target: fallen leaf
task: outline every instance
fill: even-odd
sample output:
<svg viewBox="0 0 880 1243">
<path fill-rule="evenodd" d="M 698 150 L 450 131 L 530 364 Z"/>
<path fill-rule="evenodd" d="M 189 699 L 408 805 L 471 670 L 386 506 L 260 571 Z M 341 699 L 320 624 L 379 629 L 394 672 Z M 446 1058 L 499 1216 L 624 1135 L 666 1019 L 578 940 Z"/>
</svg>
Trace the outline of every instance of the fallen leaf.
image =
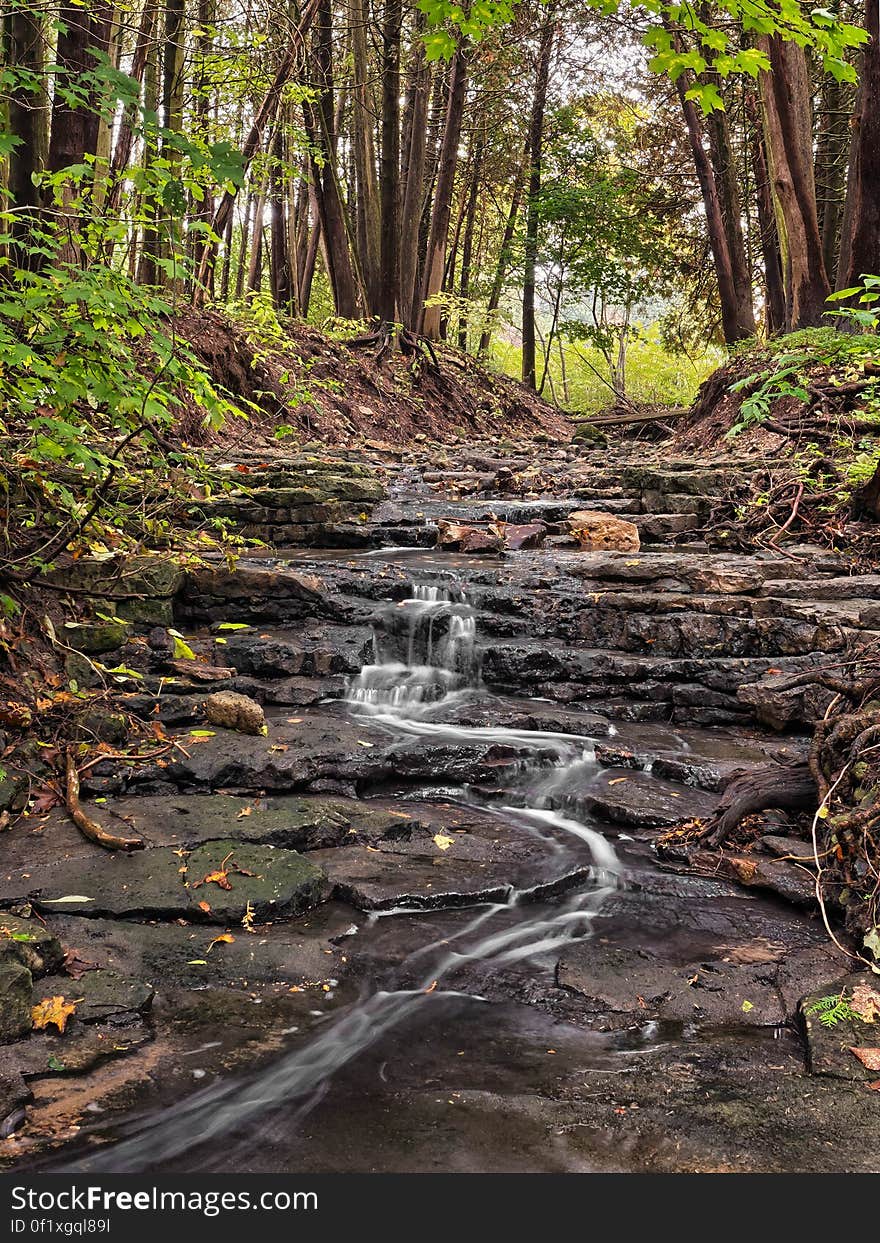
<svg viewBox="0 0 880 1243">
<path fill-rule="evenodd" d="M 358 739 L 357 741 L 359 746 L 366 748 L 372 748 L 375 744 L 362 740 Z"/>
<path fill-rule="evenodd" d="M 228 874 L 226 870 L 219 869 L 205 875 L 203 879 L 195 883 L 192 887 L 197 887 L 203 884 L 215 883 L 221 888 L 228 891 L 232 889 L 232 886 L 228 879 Z"/>
<path fill-rule="evenodd" d="M 625 782 L 629 779 L 625 777 L 621 777 L 609 780 L 608 783 L 611 786 L 624 782 Z"/>
<path fill-rule="evenodd" d="M 187 965 L 207 965 L 207 960 L 203 959 L 198 959 L 194 960 L 188 960 Z"/>
<path fill-rule="evenodd" d="M 850 1052 L 868 1069 L 874 1071 L 880 1071 L 880 1048 L 876 1047 L 850 1047 Z"/>
<path fill-rule="evenodd" d="M 436 989 L 438 985 L 438 981 L 436 979 L 423 991 L 427 994 L 433 993 Z"/>
<path fill-rule="evenodd" d="M 754 1004 L 747 1000 L 744 1000 L 742 1004 L 741 1008 L 744 1013 L 747 1013 L 754 1009 Z"/>
<path fill-rule="evenodd" d="M 292 725 L 301 724 L 304 718 L 299 718 L 295 717 L 293 718 L 287 718 L 286 723 Z"/>
<path fill-rule="evenodd" d="M 880 1080 L 871 1082 L 867 1085 L 870 1090 L 876 1091 L 880 1091 Z"/>
<path fill-rule="evenodd" d="M 66 895 L 57 899 L 43 899 L 43 903 L 54 904 L 59 904 L 76 903 L 94 901 L 95 899 L 91 897 L 80 895 Z"/>
<path fill-rule="evenodd" d="M 237 814 L 237 819 L 245 818 L 253 814 L 253 807 L 247 806 L 240 810 Z"/>
<path fill-rule="evenodd" d="M 880 995 L 868 983 L 861 983 L 854 989 L 850 1003 L 851 1009 L 857 1013 L 860 1019 L 866 1023 L 873 1023 L 880 1018 Z"/>
<path fill-rule="evenodd" d="M 449 849 L 454 842 L 454 839 L 441 833 L 437 833 L 433 838 L 435 845 L 442 851 Z"/>
<path fill-rule="evenodd" d="M 206 913 L 210 913 L 211 909 L 210 904 L 203 900 L 198 903 L 199 909 Z"/>
<path fill-rule="evenodd" d="M 215 945 L 219 943 L 232 943 L 235 941 L 235 937 L 227 932 L 214 938 L 208 945 L 206 952 L 210 952 Z"/>
<path fill-rule="evenodd" d="M 80 979 L 86 972 L 98 969 L 98 964 L 79 957 L 79 951 L 74 948 L 69 948 L 65 954 L 63 962 L 63 968 L 66 974 L 74 979 Z"/>
<path fill-rule="evenodd" d="M 64 996 L 54 996 L 49 998 L 45 998 L 32 1008 L 32 1018 L 34 1029 L 44 1029 L 51 1025 L 55 1025 L 59 1033 L 63 1033 L 68 1020 L 76 1011 L 76 1003 L 66 1002 Z"/>
</svg>

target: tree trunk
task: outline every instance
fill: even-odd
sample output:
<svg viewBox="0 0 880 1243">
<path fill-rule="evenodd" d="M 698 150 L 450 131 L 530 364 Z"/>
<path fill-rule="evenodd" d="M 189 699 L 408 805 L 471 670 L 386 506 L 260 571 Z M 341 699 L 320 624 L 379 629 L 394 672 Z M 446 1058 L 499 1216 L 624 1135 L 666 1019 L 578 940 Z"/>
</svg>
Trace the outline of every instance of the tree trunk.
<svg viewBox="0 0 880 1243">
<path fill-rule="evenodd" d="M 855 187 L 849 259 L 845 287 L 857 285 L 864 275 L 880 275 L 880 17 L 877 0 L 866 0 L 864 25 L 871 37 L 864 50 L 860 96 L 860 107 L 858 119 L 858 167 Z"/>
<path fill-rule="evenodd" d="M 458 332 L 458 343 L 460 348 L 466 351 L 468 344 L 468 314 L 466 306 L 470 293 L 473 253 L 473 239 L 484 148 L 484 137 L 482 132 L 476 143 L 471 178 L 470 191 L 466 211 L 459 288 L 459 294 L 463 307 L 459 317 Z"/>
<path fill-rule="evenodd" d="M 786 327 L 792 330 L 821 324 L 830 288 L 823 258 L 814 183 L 811 108 L 811 87 L 804 49 L 779 37 L 761 36 L 758 42 L 770 59 L 771 72 L 761 72 L 761 83 L 766 143 L 775 202 L 786 293 Z"/>
<path fill-rule="evenodd" d="M 403 180 L 399 256 L 399 298 L 400 316 L 405 328 L 412 329 L 417 327 L 419 307 L 416 291 L 420 288 L 419 275 L 419 237 L 426 158 L 427 118 L 431 76 L 430 68 L 426 63 L 421 32 L 424 23 L 421 13 L 416 23 L 415 36 L 410 70 L 404 136 L 405 173 Z"/>
<path fill-rule="evenodd" d="M 727 113 L 715 110 L 707 119 L 713 175 L 717 189 L 723 225 L 727 240 L 736 305 L 736 327 L 744 338 L 756 334 L 752 290 L 752 278 L 748 262 L 742 226 L 742 204 L 739 189 L 739 177 L 734 156 Z"/>
<path fill-rule="evenodd" d="M 12 85 L 8 92 L 8 122 L 10 133 L 21 141 L 10 151 L 8 167 L 8 188 L 15 212 L 11 231 L 16 242 L 26 243 L 35 222 L 40 203 L 40 195 L 33 176 L 42 172 L 46 164 L 48 143 L 48 102 L 44 86 L 36 90 L 27 85 Z M 44 76 L 44 30 L 43 17 L 39 12 L 22 8 L 14 8 L 7 11 L 4 21 L 5 51 L 8 66 L 26 71 L 41 81 Z M 16 266 L 25 262 L 25 252 L 16 245 L 13 259 Z"/>
<path fill-rule="evenodd" d="M 486 308 L 486 323 L 481 334 L 478 350 L 478 357 L 484 357 L 488 350 L 492 333 L 492 317 L 499 305 L 505 279 L 510 263 L 510 251 L 515 232 L 523 192 L 526 163 L 528 156 L 528 138 L 525 151 L 522 161 L 516 170 L 505 227 L 498 254 L 495 272 Z"/>
<path fill-rule="evenodd" d="M 125 110 L 121 119 L 110 166 L 107 206 L 107 214 L 114 217 L 120 208 L 126 173 L 129 167 L 134 143 L 133 125 L 138 111 L 134 106 Z M 147 63 L 156 11 L 155 0 L 145 0 L 141 13 L 141 17 L 129 75 L 139 84 L 143 82 Z"/>
<path fill-rule="evenodd" d="M 750 140 L 757 207 L 758 223 L 763 258 L 765 299 L 765 331 L 770 336 L 783 332 L 786 324 L 786 313 L 781 254 L 763 134 L 756 95 L 748 90 L 745 97 L 745 106 L 751 132 Z"/>
<path fill-rule="evenodd" d="M 459 47 L 452 58 L 447 106 L 425 263 L 425 270 L 422 284 L 421 329 L 425 336 L 432 340 L 438 339 L 440 320 L 440 306 L 427 307 L 426 303 L 441 291 L 445 266 L 445 259 L 454 183 L 457 166 L 467 74 L 467 62 L 465 52 Z"/>
<path fill-rule="evenodd" d="M 849 120 L 852 113 L 852 92 L 845 84 L 838 82 L 831 74 L 824 74 L 818 108 L 819 122 L 814 171 L 818 217 L 824 263 L 831 285 L 835 283 L 839 248 L 840 230 L 847 171 L 847 161 L 850 144 Z"/>
<path fill-rule="evenodd" d="M 367 30 L 369 19 L 369 0 L 352 0 L 351 33 L 354 73 L 353 96 L 353 125 L 352 144 L 358 194 L 357 239 L 370 313 L 377 313 L 379 300 L 380 242 L 381 216 L 377 183 L 374 132 L 375 105 L 371 85 L 371 68 L 368 55 Z"/>
<path fill-rule="evenodd" d="M 347 225 L 339 187 L 336 160 L 336 120 L 334 110 L 332 0 L 318 0 L 313 39 L 314 82 L 318 93 L 317 102 L 304 102 L 305 125 L 313 150 L 312 173 L 336 314 L 344 318 L 356 318 L 358 311 L 358 288 L 350 252 Z"/>
<path fill-rule="evenodd" d="M 536 71 L 536 79 L 528 133 L 528 189 L 524 261 L 524 276 L 522 302 L 522 382 L 534 392 L 536 389 L 536 354 L 535 299 L 539 225 L 539 199 L 541 188 L 541 170 L 544 118 L 549 78 L 550 63 L 555 34 L 554 9 L 551 4 L 541 31 Z"/>
<path fill-rule="evenodd" d="M 164 130 L 160 145 L 161 158 L 167 162 L 167 174 L 171 183 L 178 181 L 182 155 L 174 139 L 182 133 L 184 86 L 183 76 L 185 43 L 184 16 L 184 0 L 166 0 L 164 20 L 162 78 L 162 107 Z M 182 234 L 180 213 L 172 209 L 163 220 L 160 237 L 160 252 L 164 258 L 171 258 L 174 262 L 173 288 L 178 289 L 183 281 L 178 266 Z"/>
<path fill-rule="evenodd" d="M 691 151 L 704 205 L 709 239 L 718 285 L 723 334 L 728 344 L 754 335 L 755 325 L 751 302 L 751 289 L 746 293 L 742 273 L 738 282 L 730 249 L 722 204 L 714 171 L 705 150 L 703 130 L 695 102 L 686 98 L 690 85 L 689 74 L 682 74 L 675 82 L 686 125 Z"/>
<path fill-rule="evenodd" d="M 383 323 L 394 323 L 399 297 L 399 180 L 400 158 L 400 51 L 402 16 L 402 0 L 386 0 L 382 36 L 382 103 L 380 180 L 381 230 L 378 314 Z"/>
<path fill-rule="evenodd" d="M 285 87 L 293 75 L 300 61 L 303 42 L 316 16 L 321 0 L 306 0 L 297 25 L 292 32 L 290 41 L 252 123 L 242 149 L 242 163 L 245 174 L 260 147 L 266 126 L 271 123 L 280 104 Z M 237 187 L 224 192 L 215 211 L 211 224 L 212 232 L 219 236 L 223 234 L 233 210 L 238 191 Z M 216 243 L 204 246 L 199 263 L 195 301 L 203 301 L 208 284 L 209 274 L 216 257 Z"/>
</svg>

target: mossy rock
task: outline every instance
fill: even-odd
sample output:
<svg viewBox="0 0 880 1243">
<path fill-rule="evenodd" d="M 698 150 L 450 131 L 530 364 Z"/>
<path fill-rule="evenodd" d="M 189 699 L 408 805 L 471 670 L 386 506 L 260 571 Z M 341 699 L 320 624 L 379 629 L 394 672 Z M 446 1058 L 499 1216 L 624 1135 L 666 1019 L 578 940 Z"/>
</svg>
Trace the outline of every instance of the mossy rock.
<svg viewBox="0 0 880 1243">
<path fill-rule="evenodd" d="M 32 976 L 30 970 L 14 959 L 0 959 L 0 1043 L 16 1040 L 28 1033 L 32 1026 Z"/>
<path fill-rule="evenodd" d="M 573 434 L 573 441 L 580 443 L 590 443 L 603 448 L 608 442 L 607 437 L 603 431 L 588 421 L 583 421 L 578 423 Z"/>
<path fill-rule="evenodd" d="M 47 575 L 48 581 L 58 586 L 68 586 L 104 599 L 123 599 L 131 596 L 156 597 L 171 597 L 180 589 L 184 578 L 184 572 L 177 560 L 167 556 L 147 554 L 133 557 L 115 557 L 105 560 L 83 558 L 67 566 L 57 568 Z"/>
<path fill-rule="evenodd" d="M 69 645 L 79 651 L 88 655 L 98 655 L 116 650 L 124 645 L 128 636 L 128 627 L 124 621 L 69 622 L 65 624 L 65 638 Z"/>
<path fill-rule="evenodd" d="M 58 969 L 63 962 L 64 954 L 61 944 L 44 925 L 35 920 L 25 919 L 0 911 L 0 962 L 16 962 L 27 969 L 36 977 Z"/>
</svg>

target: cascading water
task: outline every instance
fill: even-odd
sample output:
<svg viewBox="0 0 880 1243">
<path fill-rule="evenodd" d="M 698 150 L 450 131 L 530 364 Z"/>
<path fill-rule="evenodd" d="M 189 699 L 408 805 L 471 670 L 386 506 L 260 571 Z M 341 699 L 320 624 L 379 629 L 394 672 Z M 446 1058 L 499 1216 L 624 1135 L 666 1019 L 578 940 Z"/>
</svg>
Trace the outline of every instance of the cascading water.
<svg viewBox="0 0 880 1243">
<path fill-rule="evenodd" d="M 248 1081 L 223 1082 L 193 1096 L 170 1111 L 133 1125 L 126 1138 L 64 1167 L 76 1171 L 142 1171 L 171 1160 L 197 1145 L 233 1132 L 273 1110 L 292 1107 L 294 1124 L 319 1098 L 332 1075 L 431 1000 L 466 995 L 437 986 L 466 964 L 508 965 L 542 956 L 591 935 L 593 923 L 607 898 L 621 885 L 622 867 L 612 846 L 596 829 L 553 811 L 550 805 L 572 771 L 595 763 L 592 748 L 582 736 L 488 727 L 467 727 L 424 718 L 429 709 L 435 716 L 467 694 L 480 693 L 475 611 L 461 592 L 436 584 L 415 584 L 410 598 L 387 609 L 374 629 L 374 663 L 365 666 L 349 687 L 347 700 L 351 708 L 406 734 L 447 738 L 461 742 L 503 742 L 523 748 L 552 745 L 557 754 L 557 765 L 511 793 L 518 802 L 494 810 L 501 820 L 513 818 L 545 839 L 548 830 L 555 832 L 554 847 L 590 850 L 592 882 L 553 905 L 530 905 L 530 890 L 512 890 L 504 902 L 487 903 L 465 927 L 413 952 L 401 967 L 426 958 L 423 979 L 419 987 L 376 992 L 330 1021 L 309 1043 L 283 1056 L 272 1067 Z M 401 912 L 378 912 L 372 920 Z"/>
<path fill-rule="evenodd" d="M 374 662 L 364 666 L 349 688 L 348 701 L 360 710 L 376 715 L 388 712 L 403 715 L 417 715 L 422 706 L 435 703 L 472 686 L 478 675 L 475 653 L 476 624 L 473 610 L 462 593 L 438 584 L 413 584 L 411 596 L 385 610 L 374 627 Z"/>
</svg>

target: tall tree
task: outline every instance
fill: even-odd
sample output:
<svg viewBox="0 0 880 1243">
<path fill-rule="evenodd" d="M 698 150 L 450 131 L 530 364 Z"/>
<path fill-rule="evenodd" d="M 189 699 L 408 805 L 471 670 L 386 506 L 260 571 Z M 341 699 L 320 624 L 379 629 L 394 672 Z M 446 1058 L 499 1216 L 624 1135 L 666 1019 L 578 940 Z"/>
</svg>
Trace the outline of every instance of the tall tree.
<svg viewBox="0 0 880 1243">
<path fill-rule="evenodd" d="M 524 273 L 522 303 L 522 382 L 534 391 L 537 387 L 536 366 L 536 311 L 535 304 L 539 222 L 539 198 L 541 190 L 541 167 L 544 124 L 552 50 L 556 32 L 555 17 L 555 4 L 551 3 L 540 33 L 536 65 L 535 86 L 528 131 L 528 188 L 524 258 Z"/>
</svg>

